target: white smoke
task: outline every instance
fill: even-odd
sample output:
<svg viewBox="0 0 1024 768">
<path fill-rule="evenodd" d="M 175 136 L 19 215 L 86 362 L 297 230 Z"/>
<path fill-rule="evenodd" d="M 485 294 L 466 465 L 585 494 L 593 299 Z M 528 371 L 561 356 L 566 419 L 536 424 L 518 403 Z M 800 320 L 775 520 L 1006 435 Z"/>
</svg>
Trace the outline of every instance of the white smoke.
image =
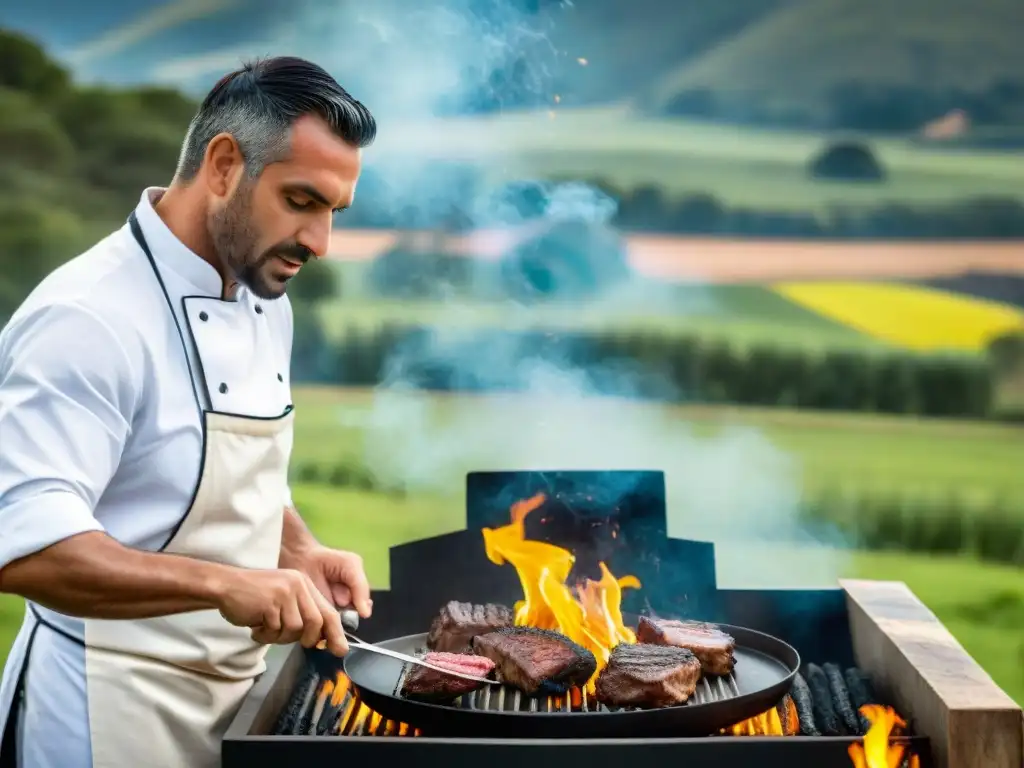
<svg viewBox="0 0 1024 768">
<path fill-rule="evenodd" d="M 452 496 L 467 471 L 493 469 L 660 469 L 666 474 L 671 535 L 716 542 L 721 584 L 759 587 L 833 584 L 842 563 L 837 554 L 817 548 L 801 558 L 793 549 L 812 543 L 796 519 L 802 479 L 800 465 L 758 430 L 737 424 L 717 428 L 681 418 L 668 407 L 638 403 L 638 372 L 626 370 L 583 371 L 567 358 L 539 357 L 528 342 L 464 345 L 463 333 L 439 330 L 389 360 L 387 380 L 377 389 L 369 412 L 341 414 L 345 419 L 360 418 L 365 429 L 365 459 L 373 473 L 418 490 Z M 368 171 L 378 170 L 384 182 L 374 195 L 374 206 L 431 208 L 456 195 L 450 175 L 434 175 L 428 166 L 438 144 L 460 147 L 480 178 L 504 178 L 520 164 L 513 134 L 496 128 L 495 118 L 442 120 L 446 110 L 479 98 L 501 106 L 523 100 L 522 88 L 545 104 L 558 89 L 559 67 L 579 54 L 554 46 L 548 33 L 573 9 L 570 4 L 545 3 L 542 13 L 528 8 L 526 0 L 479 0 L 339 2 L 300 0 L 291 5 L 274 45 L 258 53 L 291 53 L 315 58 L 373 110 L 380 125 L 378 144 L 365 153 Z M 614 201 L 587 184 L 537 184 L 544 218 L 606 224 L 616 211 Z M 458 395 L 459 406 L 411 387 L 414 369 L 439 363 L 470 379 L 519 381 L 523 394 L 507 396 Z M 679 314 L 687 311 L 664 285 L 628 279 L 578 311 L 609 316 L 627 310 L 663 311 L 667 302 Z M 501 198 L 477 193 L 476 220 L 515 221 L 517 213 Z M 452 296 L 438 325 L 458 329 L 471 309 Z M 507 328 L 529 325 L 533 310 L 509 301 L 502 311 Z M 520 132 L 541 131 L 545 121 L 522 118 L 516 124 Z"/>
</svg>

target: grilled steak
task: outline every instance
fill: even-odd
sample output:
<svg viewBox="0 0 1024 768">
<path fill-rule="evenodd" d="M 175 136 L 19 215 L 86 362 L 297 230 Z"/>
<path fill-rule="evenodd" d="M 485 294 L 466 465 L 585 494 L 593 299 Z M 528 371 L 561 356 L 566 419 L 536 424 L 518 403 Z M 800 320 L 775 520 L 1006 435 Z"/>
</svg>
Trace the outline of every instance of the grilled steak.
<svg viewBox="0 0 1024 768">
<path fill-rule="evenodd" d="M 528 694 L 559 695 L 572 688 L 584 685 L 596 671 L 597 663 L 594 655 L 565 636 L 556 632 L 526 627 L 507 627 L 485 634 L 478 635 L 472 640 L 475 653 L 495 661 L 498 679 Z"/>
<path fill-rule="evenodd" d="M 475 690 L 485 684 L 443 674 L 430 668 L 415 666 L 406 676 L 402 689 L 402 695 L 411 698 L 438 700 L 453 698 Z M 424 656 L 424 660 L 437 666 L 457 672 L 478 677 L 486 677 L 493 671 L 495 664 L 490 659 L 479 656 L 438 652 L 429 652 Z"/>
<path fill-rule="evenodd" d="M 695 622 L 686 622 L 674 620 L 663 620 L 640 617 L 637 632 L 637 642 L 643 643 L 674 646 L 690 650 L 700 661 L 704 674 L 711 675 L 726 675 L 731 673 L 735 665 L 735 639 L 712 625 Z"/>
<path fill-rule="evenodd" d="M 469 650 L 473 637 L 504 627 L 511 627 L 514 623 L 514 618 L 511 610 L 506 606 L 494 604 L 472 604 L 453 600 L 446 604 L 431 624 L 427 639 L 427 648 L 433 651 L 453 653 L 461 653 Z"/>
<path fill-rule="evenodd" d="M 701 663 L 689 649 L 665 645 L 621 643 L 613 649 L 608 663 L 596 681 L 596 695 L 599 701 L 610 706 L 652 708 L 670 706 L 685 703 L 694 693 L 701 674 Z"/>
</svg>

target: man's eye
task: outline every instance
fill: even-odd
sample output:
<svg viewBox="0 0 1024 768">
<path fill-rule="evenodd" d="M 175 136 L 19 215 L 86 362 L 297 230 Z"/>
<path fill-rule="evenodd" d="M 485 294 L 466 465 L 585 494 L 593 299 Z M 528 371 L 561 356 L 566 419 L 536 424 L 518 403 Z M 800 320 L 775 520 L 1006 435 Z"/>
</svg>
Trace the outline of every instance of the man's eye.
<svg viewBox="0 0 1024 768">
<path fill-rule="evenodd" d="M 289 206 L 298 211 L 308 210 L 312 205 L 312 201 L 299 202 L 289 197 L 286 200 Z"/>
</svg>

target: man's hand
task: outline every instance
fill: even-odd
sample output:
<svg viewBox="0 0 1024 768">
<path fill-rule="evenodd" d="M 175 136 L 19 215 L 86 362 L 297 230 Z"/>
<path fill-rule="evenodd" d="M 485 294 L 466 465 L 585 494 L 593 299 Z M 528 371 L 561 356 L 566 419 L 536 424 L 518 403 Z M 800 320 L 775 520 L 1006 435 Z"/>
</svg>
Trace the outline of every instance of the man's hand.
<svg viewBox="0 0 1024 768">
<path fill-rule="evenodd" d="M 216 601 L 221 614 L 231 623 L 237 626 L 252 628 L 253 640 L 266 644 L 285 644 L 299 641 L 303 647 L 311 648 L 324 638 L 327 649 L 336 656 L 344 656 L 348 649 L 339 613 L 304 572 L 289 569 L 261 570 L 230 569 L 229 575 L 218 584 L 216 591 Z"/>
<path fill-rule="evenodd" d="M 319 591 L 339 608 L 353 606 L 362 619 L 370 618 L 372 610 L 372 603 L 368 581 L 364 569 L 362 558 L 356 553 L 332 549 L 322 546 L 317 546 L 308 551 L 296 567 L 307 575 Z"/>
<path fill-rule="evenodd" d="M 327 548 L 316 541 L 294 507 L 286 507 L 279 567 L 301 571 L 309 578 L 323 596 L 334 603 L 337 608 L 354 607 L 362 619 L 370 618 L 372 609 L 369 585 L 364 571 L 362 558 L 355 553 Z"/>
</svg>

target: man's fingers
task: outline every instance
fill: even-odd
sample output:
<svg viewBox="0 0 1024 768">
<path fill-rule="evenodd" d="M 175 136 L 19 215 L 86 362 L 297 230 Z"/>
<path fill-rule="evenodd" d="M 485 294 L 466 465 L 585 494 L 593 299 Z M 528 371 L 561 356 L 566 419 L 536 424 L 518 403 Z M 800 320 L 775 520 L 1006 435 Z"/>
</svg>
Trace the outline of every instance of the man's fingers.
<svg viewBox="0 0 1024 768">
<path fill-rule="evenodd" d="M 329 651 L 336 656 L 344 656 L 348 650 L 348 645 L 341 622 L 340 612 L 329 601 L 318 593 L 317 603 L 322 613 L 323 620 L 321 632 L 324 639 L 324 644 Z"/>
<path fill-rule="evenodd" d="M 330 596 L 336 606 L 341 607 L 347 607 L 352 605 L 352 597 L 351 592 L 347 586 L 343 584 L 337 583 L 330 586 Z"/>
<path fill-rule="evenodd" d="M 301 590 L 298 597 L 299 607 L 303 621 L 303 628 L 300 639 L 301 645 L 306 648 L 312 648 L 321 637 L 324 620 L 317 598 L 321 596 L 316 586 L 309 582 L 306 590 Z"/>
<path fill-rule="evenodd" d="M 372 602 L 370 598 L 370 588 L 364 570 L 361 565 L 353 569 L 349 579 L 347 585 L 351 594 L 351 603 L 356 609 L 362 619 L 366 619 L 370 617 L 372 610 Z"/>
<path fill-rule="evenodd" d="M 284 605 L 282 612 L 282 629 L 277 643 L 285 644 L 297 641 L 302 636 L 305 625 L 304 617 L 300 609 L 300 595 L 296 595 L 295 599 L 288 602 Z"/>
</svg>

